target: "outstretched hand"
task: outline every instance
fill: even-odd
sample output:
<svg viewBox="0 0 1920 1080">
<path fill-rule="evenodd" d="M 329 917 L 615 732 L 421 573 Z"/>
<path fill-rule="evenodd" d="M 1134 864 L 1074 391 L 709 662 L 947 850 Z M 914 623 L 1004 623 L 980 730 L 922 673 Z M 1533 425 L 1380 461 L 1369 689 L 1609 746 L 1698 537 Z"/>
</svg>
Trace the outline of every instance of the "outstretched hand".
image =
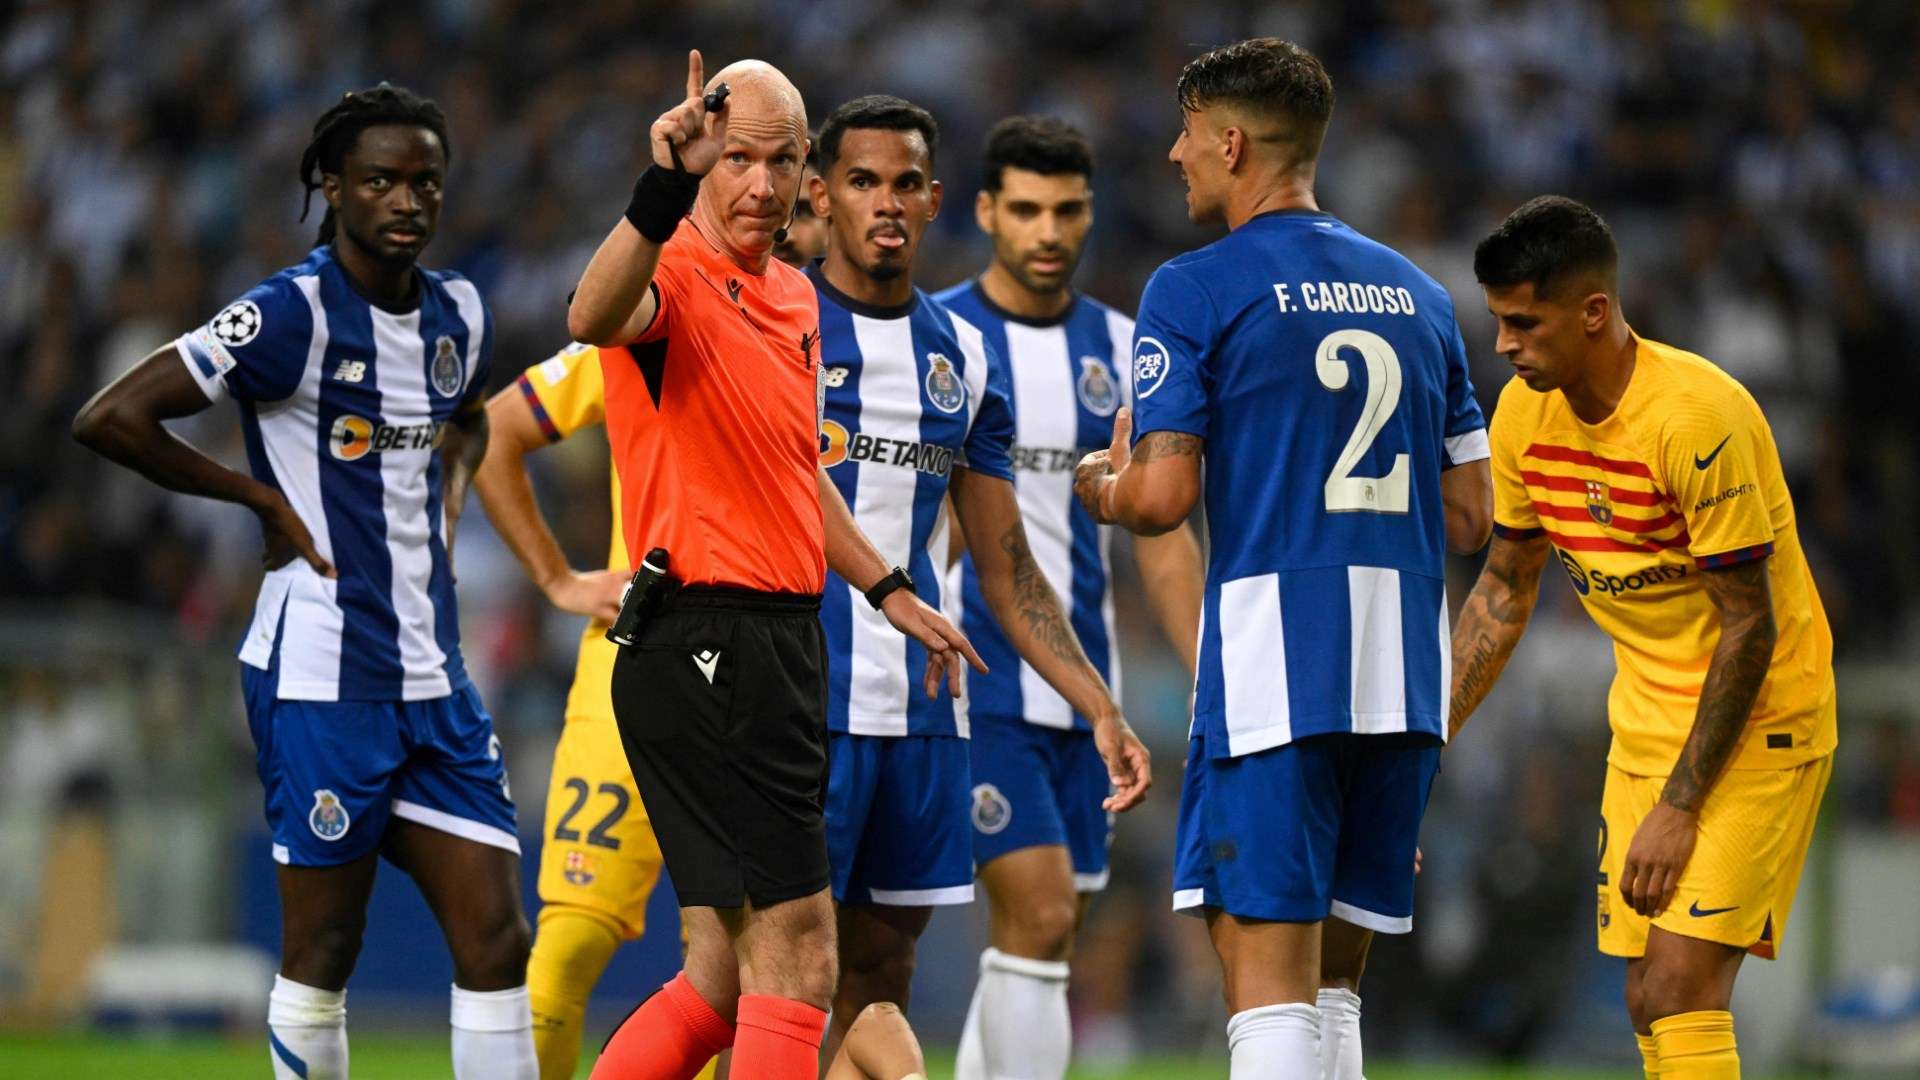
<svg viewBox="0 0 1920 1080">
<path fill-rule="evenodd" d="M 1131 462 L 1131 408 L 1122 406 L 1115 418 L 1110 448 L 1086 455 L 1076 468 L 1074 486 L 1076 496 L 1088 513 L 1100 524 L 1115 524 L 1113 497 L 1118 475 Z"/>
<path fill-rule="evenodd" d="M 936 698 L 944 678 L 954 696 L 962 696 L 961 677 L 964 666 L 969 663 L 983 675 L 989 670 L 964 634 L 940 613 L 907 589 L 896 589 L 881 602 L 881 611 L 895 628 L 924 646 L 929 654 L 923 683 L 928 697 Z"/>
<path fill-rule="evenodd" d="M 683 102 L 661 115 L 650 128 L 651 157 L 654 163 L 665 169 L 683 168 L 690 175 L 703 176 L 718 163 L 724 145 L 727 120 L 723 102 L 721 109 L 709 112 L 704 99 L 705 75 L 702 54 L 696 48 L 688 53 L 687 96 Z M 680 157 L 677 165 L 674 157 L 676 150 Z"/>
</svg>

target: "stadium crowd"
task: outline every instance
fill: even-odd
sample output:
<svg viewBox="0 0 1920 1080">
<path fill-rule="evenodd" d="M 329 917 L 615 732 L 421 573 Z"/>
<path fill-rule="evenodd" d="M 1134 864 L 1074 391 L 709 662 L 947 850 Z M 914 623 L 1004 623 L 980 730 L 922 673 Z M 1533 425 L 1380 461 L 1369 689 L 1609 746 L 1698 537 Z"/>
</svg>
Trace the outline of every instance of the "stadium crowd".
<svg viewBox="0 0 1920 1080">
<path fill-rule="evenodd" d="M 496 384 L 565 344 L 565 297 L 646 156 L 644 126 L 676 92 L 689 42 L 721 60 L 765 55 L 794 77 L 817 115 L 858 92 L 894 91 L 928 105 L 945 127 L 939 172 L 956 198 L 927 243 L 922 282 L 945 286 L 985 261 L 967 205 L 978 181 L 973 149 L 996 118 L 1019 111 L 1062 114 L 1094 138 L 1098 224 L 1079 285 L 1128 309 L 1153 266 L 1205 240 L 1185 219 L 1165 150 L 1177 128 L 1173 78 L 1195 46 L 1266 32 L 1309 43 L 1333 71 L 1340 102 L 1318 185 L 1323 207 L 1410 255 L 1452 292 L 1487 409 L 1506 377 L 1469 263 L 1473 241 L 1532 193 L 1559 191 L 1598 206 L 1622 236 L 1624 307 L 1637 329 L 1713 357 L 1752 390 L 1773 422 L 1842 662 L 1911 662 L 1920 651 L 1920 440 L 1906 414 L 1920 387 L 1920 186 L 1920 8 L 1902 0 L 1380 0 L 1294 4 L 1051 1 L 589 4 L 565 13 L 539 3 L 25 2 L 11 5 L 0 44 L 0 383 L 11 408 L 0 438 L 0 592 L 6 612 L 140 608 L 223 658 L 245 623 L 258 579 L 256 531 L 243 510 L 172 497 L 72 445 L 67 426 L 90 391 L 308 248 L 317 216 L 301 222 L 295 167 L 310 118 L 342 91 L 390 77 L 440 99 L 452 125 L 447 211 L 426 264 L 461 269 L 486 293 L 497 319 Z M 1500 1053 L 1528 1054 L 1551 1024 L 1544 964 L 1488 941 L 1484 923 L 1526 927 L 1538 949 L 1585 956 L 1592 804 L 1606 729 L 1594 691 L 1609 674 L 1568 590 L 1549 583 L 1520 680 L 1492 704 L 1516 722 L 1482 721 L 1475 754 L 1447 767 L 1431 813 L 1426 931 L 1387 964 L 1372 999 L 1389 1032 L 1451 985 L 1503 988 L 1452 1021 Z M 1167 782 L 1147 820 L 1128 820 L 1116 844 L 1115 890 L 1097 908 L 1075 989 L 1085 1045 L 1119 1055 L 1138 1040 L 1189 1044 L 1218 1026 L 1203 1009 L 1210 960 L 1169 932 L 1164 893 L 1175 785 Z M 457 561 L 469 657 L 510 745 L 553 737 L 578 625 L 548 608 L 472 513 Z M 1833 800 L 1847 817 L 1920 830 L 1920 715 L 1842 716 L 1852 732 Z M 583 567 L 605 555 L 604 447 L 570 445 L 540 461 L 563 543 Z M 1175 661 L 1135 649 L 1128 666 L 1129 713 L 1166 763 L 1178 760 L 1184 690 Z M 25 715 L 61 691 L 0 664 L 0 766 L 19 766 Z M 221 410 L 180 427 L 183 435 L 239 460 L 239 427 Z M 1549 671 L 1580 668 L 1578 706 L 1550 715 Z M 1138 592 L 1122 597 L 1123 635 L 1155 640 Z"/>
</svg>

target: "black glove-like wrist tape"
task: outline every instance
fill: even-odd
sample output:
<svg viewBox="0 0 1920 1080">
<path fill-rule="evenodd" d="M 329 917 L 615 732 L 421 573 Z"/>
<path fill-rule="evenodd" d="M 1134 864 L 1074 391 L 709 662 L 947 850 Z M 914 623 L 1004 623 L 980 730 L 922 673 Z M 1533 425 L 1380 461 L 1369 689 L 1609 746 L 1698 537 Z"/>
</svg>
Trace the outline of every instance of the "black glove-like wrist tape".
<svg viewBox="0 0 1920 1080">
<path fill-rule="evenodd" d="M 680 222 L 689 212 L 697 196 L 701 179 L 684 171 L 670 170 L 656 164 L 649 167 L 636 181 L 631 200 L 623 215 L 644 237 L 655 243 L 664 244 L 672 237 Z"/>
</svg>

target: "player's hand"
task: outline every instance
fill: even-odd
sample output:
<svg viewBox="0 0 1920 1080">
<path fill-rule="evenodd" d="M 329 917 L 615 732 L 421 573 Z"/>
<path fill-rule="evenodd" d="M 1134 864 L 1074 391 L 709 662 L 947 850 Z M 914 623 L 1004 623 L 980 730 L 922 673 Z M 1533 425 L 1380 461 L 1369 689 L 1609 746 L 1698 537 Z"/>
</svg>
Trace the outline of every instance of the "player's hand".
<svg viewBox="0 0 1920 1080">
<path fill-rule="evenodd" d="M 1152 782 L 1149 752 L 1116 708 L 1109 715 L 1094 722 L 1094 735 L 1096 747 L 1107 767 L 1112 792 L 1102 803 L 1103 809 L 1112 812 L 1122 812 L 1132 809 L 1143 801 Z"/>
<path fill-rule="evenodd" d="M 610 624 L 618 619 L 624 589 L 631 575 L 623 571 L 607 570 L 584 572 L 570 570 L 542 586 L 543 592 L 549 602 L 562 611 L 585 616 Z"/>
<path fill-rule="evenodd" d="M 673 150 L 678 149 L 681 163 L 689 174 L 702 177 L 718 163 L 724 143 L 727 119 L 724 107 L 713 113 L 708 113 L 704 101 L 705 75 L 701 53 L 696 49 L 688 53 L 687 97 L 684 101 L 660 116 L 650 128 L 651 157 L 654 163 L 665 169 L 674 169 Z"/>
<path fill-rule="evenodd" d="M 262 525 L 265 543 L 263 563 L 266 570 L 276 570 L 288 564 L 296 557 L 304 559 L 322 578 L 338 578 L 335 569 L 318 551 L 310 532 L 283 494 L 271 489 L 262 504 L 254 509 Z"/>
<path fill-rule="evenodd" d="M 910 590 L 897 588 L 882 600 L 881 611 L 895 628 L 923 645 L 929 651 L 924 683 L 928 698 L 937 698 L 943 678 L 947 681 L 954 697 L 961 696 L 961 676 L 965 664 L 970 663 L 979 673 L 986 674 L 988 669 L 963 633 Z"/>
<path fill-rule="evenodd" d="M 1113 501 L 1118 474 L 1130 463 L 1131 409 L 1123 406 L 1115 417 L 1112 440 L 1109 449 L 1086 455 L 1076 468 L 1074 486 L 1076 496 L 1088 513 L 1100 524 L 1115 524 Z"/>
<path fill-rule="evenodd" d="M 1647 815 L 1635 832 L 1629 846 L 1620 883 L 1621 893 L 1626 903 L 1639 914 L 1650 917 L 1659 915 L 1669 906 L 1696 844 L 1698 816 L 1660 801 Z"/>
</svg>

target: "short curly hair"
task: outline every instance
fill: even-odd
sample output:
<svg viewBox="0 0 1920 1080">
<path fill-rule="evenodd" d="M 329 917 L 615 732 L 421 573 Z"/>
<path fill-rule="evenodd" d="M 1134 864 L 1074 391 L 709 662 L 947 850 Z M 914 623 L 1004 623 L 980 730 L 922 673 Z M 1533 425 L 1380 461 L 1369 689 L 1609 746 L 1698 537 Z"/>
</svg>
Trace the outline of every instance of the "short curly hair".
<svg viewBox="0 0 1920 1080">
<path fill-rule="evenodd" d="M 1286 127 L 1284 139 L 1297 145 L 1294 157 L 1304 162 L 1316 158 L 1334 108 L 1334 88 L 1326 69 L 1312 53 L 1297 44 L 1273 36 L 1245 40 L 1211 50 L 1188 63 L 1182 70 L 1175 89 L 1181 109 L 1191 113 L 1216 104 L 1238 106 L 1278 121 Z"/>
</svg>

